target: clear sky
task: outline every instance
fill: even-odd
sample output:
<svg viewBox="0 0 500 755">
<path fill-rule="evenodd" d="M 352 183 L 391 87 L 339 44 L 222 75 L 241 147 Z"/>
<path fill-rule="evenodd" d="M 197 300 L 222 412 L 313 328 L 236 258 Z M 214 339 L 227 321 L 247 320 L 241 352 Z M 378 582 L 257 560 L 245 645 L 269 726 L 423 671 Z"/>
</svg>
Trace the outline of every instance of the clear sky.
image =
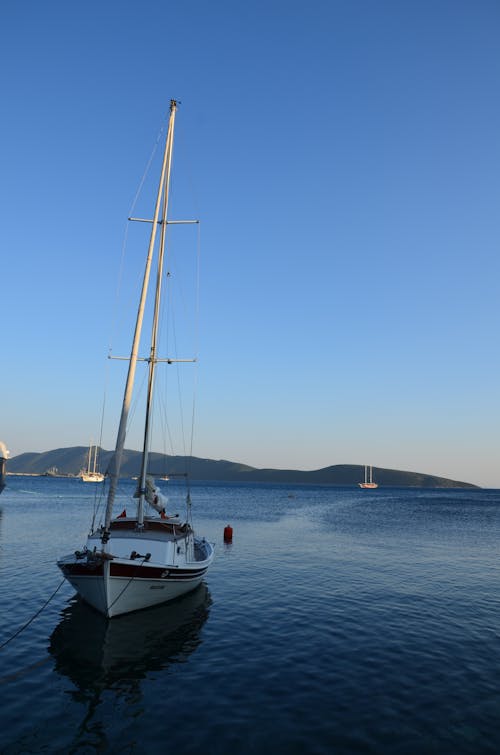
<svg viewBox="0 0 500 755">
<path fill-rule="evenodd" d="M 358 463 L 430 473 L 500 488 L 499 444 L 500 118 L 500 5 L 494 0 L 351 0 L 223 2 L 106 1 L 78 3 L 29 1 L 5 6 L 0 31 L 2 97 L 0 209 L 2 348 L 0 435 L 14 454 L 87 443 L 98 434 L 125 221 L 172 97 L 180 99 L 175 166 L 187 165 L 192 190 L 179 205 L 179 215 L 201 217 L 200 353 L 194 454 L 265 467 L 314 469 L 337 463 Z M 112 448 L 117 421 L 114 416 L 102 445 Z M 138 438 L 126 444 L 139 449 Z"/>
</svg>

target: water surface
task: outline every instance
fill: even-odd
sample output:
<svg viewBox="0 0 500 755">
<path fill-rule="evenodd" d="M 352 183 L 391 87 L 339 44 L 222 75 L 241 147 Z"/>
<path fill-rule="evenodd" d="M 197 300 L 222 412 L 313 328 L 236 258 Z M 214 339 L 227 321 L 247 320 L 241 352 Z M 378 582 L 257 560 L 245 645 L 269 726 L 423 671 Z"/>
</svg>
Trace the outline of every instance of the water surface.
<svg viewBox="0 0 500 755">
<path fill-rule="evenodd" d="M 373 492 L 346 488 L 196 484 L 193 490 L 195 529 L 217 544 L 217 556 L 202 587 L 175 603 L 107 621 L 80 601 L 66 582 L 31 625 L 1 650 L 0 752 L 5 753 L 53 752 L 186 753 L 493 753 L 500 751 L 498 724 L 500 709 L 499 565 L 500 501 L 499 491 L 379 489 Z M 93 512 L 93 492 L 80 480 L 8 477 L 8 485 L 0 499 L 0 644 L 34 615 L 61 583 L 56 558 L 83 545 Z M 170 484 L 172 507 L 182 512 L 183 488 Z M 118 506 L 130 506 L 131 483 L 123 483 Z M 222 543 L 223 528 L 229 522 L 235 531 L 232 546 Z"/>
</svg>

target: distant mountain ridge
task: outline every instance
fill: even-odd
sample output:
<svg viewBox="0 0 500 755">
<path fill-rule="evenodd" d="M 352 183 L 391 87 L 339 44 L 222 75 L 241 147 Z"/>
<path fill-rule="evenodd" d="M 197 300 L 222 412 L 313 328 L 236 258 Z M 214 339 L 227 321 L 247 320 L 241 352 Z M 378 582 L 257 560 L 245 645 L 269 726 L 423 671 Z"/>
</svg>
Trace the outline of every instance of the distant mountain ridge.
<svg viewBox="0 0 500 755">
<path fill-rule="evenodd" d="M 240 463 L 223 460 L 215 460 L 192 457 L 166 455 L 152 452 L 150 456 L 149 470 L 151 474 L 156 476 L 182 474 L 189 468 L 191 480 L 202 481 L 241 482 L 259 482 L 293 484 L 319 484 L 344 486 L 357 485 L 363 478 L 363 466 L 352 464 L 333 465 L 321 469 L 309 471 L 288 469 L 259 469 Z M 86 467 L 88 455 L 88 447 L 79 447 L 62 448 L 40 453 L 23 453 L 9 460 L 7 471 L 14 474 L 44 474 L 48 469 L 56 468 L 61 475 L 77 475 L 81 469 Z M 434 488 L 476 488 L 474 484 L 426 474 L 373 467 L 373 478 L 380 486 Z M 140 474 L 140 452 L 125 449 L 122 456 L 121 476 L 127 478 Z M 113 451 L 99 450 L 99 463 L 101 471 L 106 471 L 113 455 Z"/>
</svg>

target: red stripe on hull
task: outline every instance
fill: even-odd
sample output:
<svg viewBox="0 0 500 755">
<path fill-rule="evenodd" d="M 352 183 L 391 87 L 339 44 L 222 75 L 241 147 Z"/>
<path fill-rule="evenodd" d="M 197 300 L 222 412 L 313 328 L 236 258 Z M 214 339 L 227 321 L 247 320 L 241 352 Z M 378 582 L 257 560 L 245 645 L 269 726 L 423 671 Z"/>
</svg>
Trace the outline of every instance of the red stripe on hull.
<svg viewBox="0 0 500 755">
<path fill-rule="evenodd" d="M 60 566 L 65 576 L 104 576 L 103 562 L 95 563 L 96 564 L 83 562 L 79 563 L 64 564 Z"/>
<path fill-rule="evenodd" d="M 156 579 L 164 581 L 183 580 L 187 580 L 203 576 L 209 567 L 194 570 L 170 567 L 152 567 L 146 566 L 140 563 L 132 564 L 111 563 L 110 565 L 110 577 L 116 577 L 133 578 L 138 580 L 147 579 Z M 62 564 L 61 568 L 65 576 L 75 576 L 102 577 L 104 573 L 102 562 L 97 564 L 83 562 L 79 563 Z"/>
<path fill-rule="evenodd" d="M 112 562 L 110 565 L 110 576 L 115 577 L 122 577 L 142 579 L 188 579 L 201 576 L 206 572 L 207 568 L 193 570 L 187 569 L 168 567 L 152 567 L 141 564 L 125 564 Z"/>
</svg>

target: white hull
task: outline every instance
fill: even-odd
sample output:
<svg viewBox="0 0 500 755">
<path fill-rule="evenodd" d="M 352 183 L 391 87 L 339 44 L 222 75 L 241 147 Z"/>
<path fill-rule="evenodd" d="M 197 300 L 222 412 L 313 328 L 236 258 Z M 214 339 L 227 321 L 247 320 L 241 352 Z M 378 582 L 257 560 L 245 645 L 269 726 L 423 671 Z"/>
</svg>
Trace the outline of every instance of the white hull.
<svg viewBox="0 0 500 755">
<path fill-rule="evenodd" d="M 365 489 L 374 489 L 378 488 L 378 484 L 373 481 L 373 470 L 372 466 L 365 465 L 364 472 L 364 482 L 358 484 L 360 488 Z"/>
<path fill-rule="evenodd" d="M 96 472 L 86 472 L 82 471 L 80 476 L 83 482 L 91 482 L 98 483 L 103 482 L 105 477 L 104 474 Z"/>
<path fill-rule="evenodd" d="M 168 580 L 155 578 L 114 577 L 109 575 L 110 562 L 105 562 L 105 576 L 66 576 L 68 580 L 83 599 L 101 613 L 109 618 L 147 608 L 170 601 L 195 589 L 202 581 L 206 569 L 188 578 L 177 579 L 173 578 Z"/>
<path fill-rule="evenodd" d="M 135 520 L 114 520 L 107 552 L 103 554 L 99 533 L 90 536 L 85 551 L 73 553 L 61 559 L 58 565 L 66 578 L 85 601 L 109 618 L 139 610 L 170 601 L 195 589 L 201 582 L 214 556 L 213 545 L 204 540 L 195 539 L 190 528 L 153 519 L 146 521 L 146 531 L 137 533 Z"/>
</svg>

